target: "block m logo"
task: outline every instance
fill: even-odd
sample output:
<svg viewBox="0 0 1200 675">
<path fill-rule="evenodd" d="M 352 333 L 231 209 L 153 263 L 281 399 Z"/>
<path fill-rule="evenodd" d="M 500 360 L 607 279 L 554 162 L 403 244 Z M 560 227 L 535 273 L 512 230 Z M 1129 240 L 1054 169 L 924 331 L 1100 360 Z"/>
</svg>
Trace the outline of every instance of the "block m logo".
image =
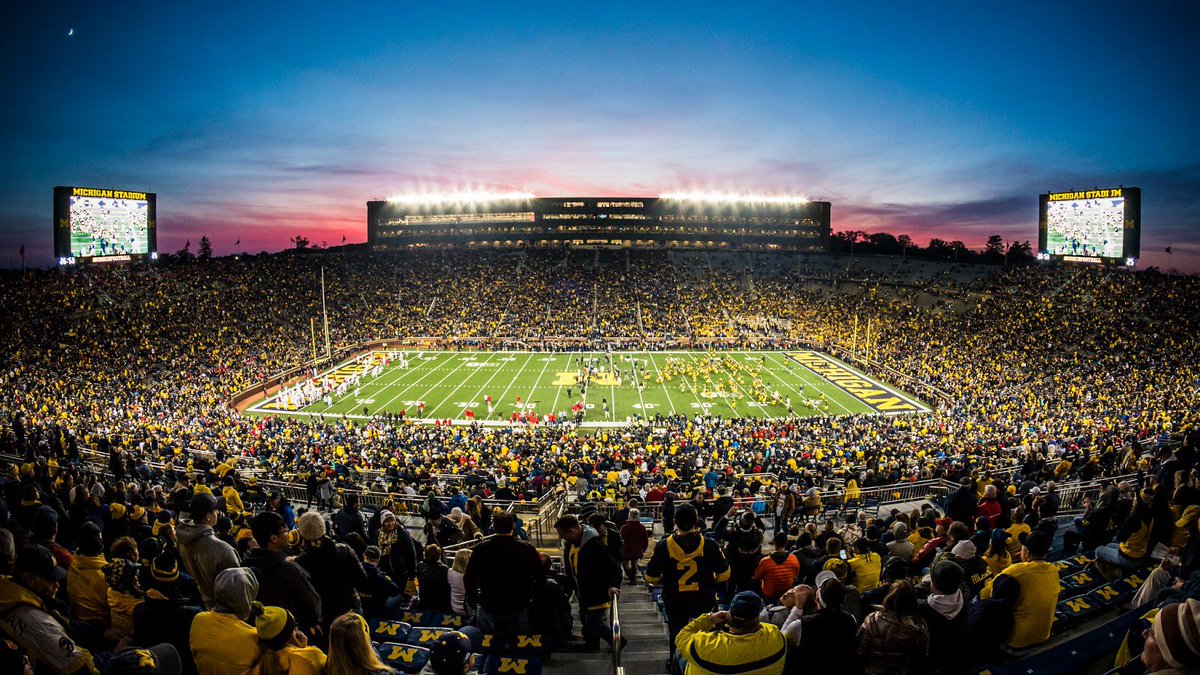
<svg viewBox="0 0 1200 675">
<path fill-rule="evenodd" d="M 526 659 L 514 659 L 506 657 L 502 657 L 497 672 L 500 673 L 513 673 L 517 675 L 524 675 L 527 671 L 529 661 Z"/>
</svg>

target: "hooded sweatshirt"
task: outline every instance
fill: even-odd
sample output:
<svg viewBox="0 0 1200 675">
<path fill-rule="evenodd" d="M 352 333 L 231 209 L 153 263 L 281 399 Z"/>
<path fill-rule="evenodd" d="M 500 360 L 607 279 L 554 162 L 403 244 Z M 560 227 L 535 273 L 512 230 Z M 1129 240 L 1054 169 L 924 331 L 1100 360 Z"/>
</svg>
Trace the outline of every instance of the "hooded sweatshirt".
<svg viewBox="0 0 1200 675">
<path fill-rule="evenodd" d="M 256 630 L 241 617 L 249 617 L 251 604 L 258 592 L 258 582 L 252 571 L 244 568 L 222 570 L 214 580 L 214 610 L 197 614 L 192 623 L 189 640 L 197 671 L 206 675 L 245 675 L 259 672 L 263 653 Z"/>
<path fill-rule="evenodd" d="M 235 550 L 227 543 L 217 538 L 211 526 L 194 523 L 190 518 L 184 516 L 176 530 L 179 547 L 180 556 L 188 573 L 194 578 L 199 589 L 205 606 L 211 609 L 214 605 L 214 594 L 213 583 L 216 576 L 223 570 L 238 567 L 239 561 Z"/>
<path fill-rule="evenodd" d="M 248 553 L 244 562 L 246 567 L 255 570 L 260 585 L 258 594 L 256 599 L 264 605 L 281 607 L 291 611 L 299 626 L 305 629 L 320 625 L 322 608 L 321 599 L 310 580 L 309 575 L 300 565 L 290 560 L 281 552 L 275 552 L 262 548 L 255 548 Z"/>
<path fill-rule="evenodd" d="M 609 554 L 595 529 L 583 525 L 583 535 L 578 546 L 566 544 L 566 559 L 570 577 L 574 584 L 580 600 L 580 607 L 589 610 L 606 609 L 609 605 L 608 589 L 620 586 L 622 575 L 621 567 Z"/>
<path fill-rule="evenodd" d="M 932 593 L 921 606 L 921 615 L 925 620 L 928 629 L 929 655 L 927 665 L 931 671 L 959 671 L 956 661 L 960 641 L 967 624 L 968 614 L 963 592 L 958 590 L 950 594 Z"/>
</svg>

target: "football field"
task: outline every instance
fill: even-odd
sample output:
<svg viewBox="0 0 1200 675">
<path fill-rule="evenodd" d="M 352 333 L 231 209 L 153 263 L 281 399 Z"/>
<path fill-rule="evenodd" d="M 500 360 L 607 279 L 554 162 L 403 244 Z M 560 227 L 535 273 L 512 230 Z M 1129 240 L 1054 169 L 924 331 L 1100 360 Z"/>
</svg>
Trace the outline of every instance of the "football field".
<svg viewBox="0 0 1200 675">
<path fill-rule="evenodd" d="M 578 419 L 586 426 L 616 426 L 661 414 L 708 414 L 732 418 L 867 414 L 899 414 L 929 411 L 924 403 L 825 354 L 813 351 L 629 352 L 578 352 L 372 351 L 300 383 L 296 383 L 247 409 L 250 414 L 367 419 L 384 414 L 404 414 L 409 419 L 502 425 L 513 422 Z"/>
</svg>

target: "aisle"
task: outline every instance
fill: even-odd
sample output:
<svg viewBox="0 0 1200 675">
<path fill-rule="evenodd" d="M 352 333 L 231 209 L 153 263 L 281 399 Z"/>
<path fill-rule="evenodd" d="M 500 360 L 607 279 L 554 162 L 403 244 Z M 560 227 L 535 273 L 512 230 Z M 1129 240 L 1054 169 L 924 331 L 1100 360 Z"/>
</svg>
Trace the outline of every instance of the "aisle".
<svg viewBox="0 0 1200 675">
<path fill-rule="evenodd" d="M 624 585 L 622 591 L 619 608 L 622 633 L 628 642 L 622 654 L 622 664 L 628 674 L 653 675 L 664 674 L 668 654 L 667 647 L 666 626 L 644 585 L 632 586 Z M 549 675 L 610 675 L 612 671 L 612 658 L 607 644 L 603 644 L 599 652 L 592 654 L 556 653 L 549 663 L 544 664 L 543 673 Z M 576 620 L 575 631 L 579 628 Z"/>
</svg>

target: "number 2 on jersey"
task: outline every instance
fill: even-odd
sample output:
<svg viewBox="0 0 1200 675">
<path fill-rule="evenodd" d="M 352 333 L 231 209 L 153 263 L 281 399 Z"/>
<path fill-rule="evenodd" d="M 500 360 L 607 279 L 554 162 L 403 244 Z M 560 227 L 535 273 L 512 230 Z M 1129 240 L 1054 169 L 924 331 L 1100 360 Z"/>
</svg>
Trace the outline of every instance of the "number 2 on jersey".
<svg viewBox="0 0 1200 675">
<path fill-rule="evenodd" d="M 694 592 L 700 589 L 699 583 L 691 582 L 691 580 L 698 570 L 699 565 L 696 559 L 691 558 L 677 561 L 677 570 L 682 573 L 677 582 L 679 592 Z"/>
</svg>

